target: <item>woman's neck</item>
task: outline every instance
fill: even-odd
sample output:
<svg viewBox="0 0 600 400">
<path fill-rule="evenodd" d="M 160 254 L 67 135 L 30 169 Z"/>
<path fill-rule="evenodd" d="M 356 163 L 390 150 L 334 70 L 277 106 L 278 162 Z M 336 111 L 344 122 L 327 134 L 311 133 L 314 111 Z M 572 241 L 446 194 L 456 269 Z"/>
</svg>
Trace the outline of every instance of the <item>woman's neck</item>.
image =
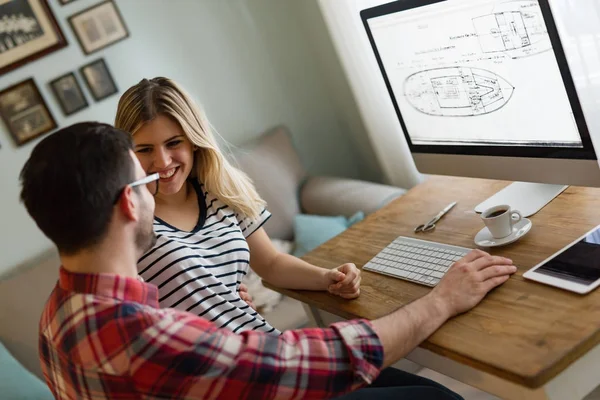
<svg viewBox="0 0 600 400">
<path fill-rule="evenodd" d="M 192 183 L 188 179 L 177 193 L 170 195 L 163 195 L 159 192 L 155 198 L 156 208 L 159 209 L 165 207 L 171 208 L 172 207 L 179 207 L 183 205 L 188 201 L 190 196 L 193 195 L 193 190 Z"/>
</svg>

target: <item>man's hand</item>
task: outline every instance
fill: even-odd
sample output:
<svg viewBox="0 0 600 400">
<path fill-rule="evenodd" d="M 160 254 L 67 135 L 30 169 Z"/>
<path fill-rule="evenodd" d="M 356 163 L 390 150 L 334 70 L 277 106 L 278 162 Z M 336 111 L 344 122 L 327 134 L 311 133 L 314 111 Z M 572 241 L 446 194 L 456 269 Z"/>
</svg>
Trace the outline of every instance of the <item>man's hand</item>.
<svg viewBox="0 0 600 400">
<path fill-rule="evenodd" d="M 242 283 L 241 282 L 239 289 L 239 294 L 240 298 L 246 302 L 250 307 L 256 311 L 256 308 L 253 302 L 252 296 L 248 293 L 248 289 L 246 285 Z"/>
<path fill-rule="evenodd" d="M 328 292 L 346 299 L 352 299 L 356 298 L 360 295 L 360 291 L 361 271 L 352 263 L 346 263 L 326 273 Z"/>
<path fill-rule="evenodd" d="M 447 311 L 449 317 L 465 312 L 477 305 L 489 291 L 505 282 L 518 269 L 512 264 L 512 260 L 503 257 L 493 256 L 480 250 L 473 250 L 462 259 L 453 264 L 436 287 L 432 290 L 431 294 L 438 302 L 441 307 Z"/>
</svg>

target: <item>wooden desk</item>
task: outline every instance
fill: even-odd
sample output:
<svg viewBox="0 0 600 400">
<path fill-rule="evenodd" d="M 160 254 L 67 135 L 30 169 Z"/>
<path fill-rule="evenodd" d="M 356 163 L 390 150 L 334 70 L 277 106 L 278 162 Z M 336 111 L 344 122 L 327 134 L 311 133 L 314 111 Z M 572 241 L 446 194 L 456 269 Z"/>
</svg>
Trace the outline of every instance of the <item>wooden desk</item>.
<svg viewBox="0 0 600 400">
<path fill-rule="evenodd" d="M 408 357 L 425 366 L 505 398 L 553 398 L 580 399 L 600 383 L 600 289 L 583 296 L 526 280 L 521 276 L 525 271 L 546 258 L 600 223 L 600 189 L 571 187 L 531 218 L 534 227 L 523 239 L 508 246 L 490 249 L 490 253 L 510 257 L 519 268 L 518 272 L 503 285 L 492 292 L 473 310 L 449 321 Z M 302 258 L 316 265 L 333 268 L 344 262 L 354 262 L 359 268 L 399 235 L 474 248 L 473 237 L 484 226 L 478 215 L 472 211 L 477 204 L 504 187 L 509 182 L 435 176 L 414 188 L 406 194 Z M 426 294 L 430 288 L 363 270 L 362 289 L 360 299 L 348 301 L 320 292 L 277 290 L 309 305 L 347 319 L 356 318 L 376 319 Z M 414 234 L 412 228 L 428 220 L 451 201 L 458 201 L 457 206 L 439 222 L 435 231 L 424 234 Z"/>
</svg>

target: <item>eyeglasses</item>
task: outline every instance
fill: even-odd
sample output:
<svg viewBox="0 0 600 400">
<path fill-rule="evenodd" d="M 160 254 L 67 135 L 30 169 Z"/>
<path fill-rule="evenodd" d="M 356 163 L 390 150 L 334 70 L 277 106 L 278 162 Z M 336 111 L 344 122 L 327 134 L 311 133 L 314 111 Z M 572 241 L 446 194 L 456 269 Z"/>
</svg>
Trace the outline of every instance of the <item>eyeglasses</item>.
<svg viewBox="0 0 600 400">
<path fill-rule="evenodd" d="M 146 185 L 150 193 L 155 197 L 158 192 L 158 187 L 160 178 L 159 173 L 154 173 L 131 183 L 127 186 L 133 187 L 137 186 Z M 114 204 L 117 203 L 122 192 L 122 189 L 114 200 Z"/>
<path fill-rule="evenodd" d="M 160 179 L 159 173 L 154 173 L 143 178 L 133 182 L 133 183 L 129 184 L 129 186 L 133 187 L 142 185 L 146 185 L 150 193 L 154 196 L 158 193 L 159 177 Z"/>
</svg>

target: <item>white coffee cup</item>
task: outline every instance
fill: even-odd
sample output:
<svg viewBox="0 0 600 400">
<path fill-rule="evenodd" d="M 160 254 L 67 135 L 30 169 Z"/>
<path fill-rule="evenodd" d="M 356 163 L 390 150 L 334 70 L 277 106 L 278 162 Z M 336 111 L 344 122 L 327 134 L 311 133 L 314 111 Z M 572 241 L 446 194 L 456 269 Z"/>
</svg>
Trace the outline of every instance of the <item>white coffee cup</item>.
<svg viewBox="0 0 600 400">
<path fill-rule="evenodd" d="M 489 208 L 481 213 L 481 218 L 494 238 L 498 239 L 506 237 L 512 233 L 513 225 L 518 222 L 523 218 L 521 214 L 518 210 L 511 210 L 510 205 L 500 205 Z"/>
</svg>

